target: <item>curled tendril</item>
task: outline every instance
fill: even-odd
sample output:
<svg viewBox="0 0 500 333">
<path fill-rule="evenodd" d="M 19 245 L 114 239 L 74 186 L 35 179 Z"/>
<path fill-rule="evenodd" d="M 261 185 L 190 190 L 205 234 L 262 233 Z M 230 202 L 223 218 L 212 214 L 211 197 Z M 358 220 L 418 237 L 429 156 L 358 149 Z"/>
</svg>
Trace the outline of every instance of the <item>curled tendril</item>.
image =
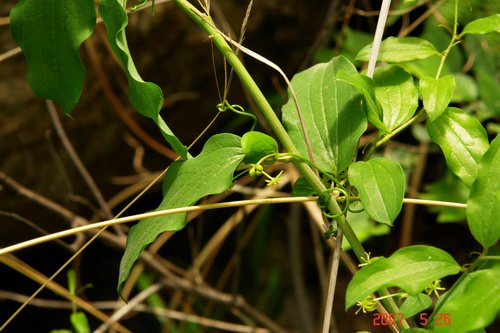
<svg viewBox="0 0 500 333">
<path fill-rule="evenodd" d="M 253 124 L 251 128 L 252 132 L 255 128 L 257 123 L 257 119 L 254 115 L 247 112 L 246 113 L 244 109 L 242 106 L 235 104 L 230 104 L 226 99 L 224 102 L 217 104 L 217 110 L 220 112 L 224 112 L 229 109 L 230 110 L 236 113 L 250 118 L 253 120 Z"/>
<path fill-rule="evenodd" d="M 334 219 L 338 217 L 347 213 L 350 202 L 349 201 L 349 195 L 345 189 L 338 187 L 330 188 L 322 192 L 318 197 L 317 204 L 322 210 L 323 215 L 329 218 Z M 340 192 L 344 196 L 345 200 L 345 204 L 343 209 L 341 213 L 336 214 L 332 214 L 328 212 L 328 207 L 327 207 L 329 203 L 332 198 L 332 194 L 335 192 Z"/>
<path fill-rule="evenodd" d="M 359 213 L 363 211 L 364 211 L 364 207 L 362 207 L 359 209 L 352 209 L 350 206 L 352 205 L 348 205 L 347 208 L 348 211 L 352 213 Z M 354 202 L 355 205 L 358 202 Z"/>
</svg>

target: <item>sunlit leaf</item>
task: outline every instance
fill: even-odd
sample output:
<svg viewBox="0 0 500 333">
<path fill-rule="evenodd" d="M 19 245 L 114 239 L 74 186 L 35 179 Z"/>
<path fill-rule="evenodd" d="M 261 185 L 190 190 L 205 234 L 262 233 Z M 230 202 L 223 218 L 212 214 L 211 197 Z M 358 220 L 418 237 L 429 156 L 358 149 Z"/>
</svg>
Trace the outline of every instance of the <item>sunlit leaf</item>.
<svg viewBox="0 0 500 333">
<path fill-rule="evenodd" d="M 480 161 L 476 179 L 472 185 L 469 199 L 467 202 L 467 218 L 469 227 L 475 239 L 485 247 L 489 247 L 495 244 L 500 237 L 500 183 L 499 179 L 500 165 L 500 136 L 496 137 Z"/>
<path fill-rule="evenodd" d="M 493 14 L 493 15 L 475 20 L 467 24 L 460 35 L 460 37 L 466 34 L 486 34 L 494 32 L 500 33 L 500 14 Z"/>
<path fill-rule="evenodd" d="M 433 45 L 429 42 L 427 40 L 416 37 L 390 37 L 382 41 L 377 60 L 392 63 L 396 63 L 428 58 L 428 57 L 435 55 L 440 54 Z M 368 61 L 371 55 L 372 49 L 372 43 L 361 50 L 356 57 L 356 60 Z"/>
<path fill-rule="evenodd" d="M 408 297 L 400 307 L 400 311 L 404 314 L 404 318 L 410 318 L 417 314 L 422 312 L 428 308 L 432 305 L 432 298 L 426 294 L 420 292 L 420 294 Z"/>
<path fill-rule="evenodd" d="M 211 137 L 206 143 L 202 151 L 197 157 L 172 163 L 168 170 L 163 183 L 163 200 L 156 211 L 188 206 L 192 205 L 200 199 L 208 195 L 220 193 L 231 187 L 233 183 L 233 173 L 244 157 L 240 142 L 240 137 L 230 134 L 219 134 Z M 140 221 L 130 229 L 125 252 L 120 265 L 118 291 L 120 292 L 123 284 L 128 277 L 133 265 L 145 247 L 151 243 L 162 233 L 166 231 L 176 231 L 181 229 L 185 226 L 186 212 L 160 217 L 149 218 Z"/>
<path fill-rule="evenodd" d="M 72 1 L 46 0 L 42 1 L 34 0 L 21 0 L 11 9 L 10 18 L 12 35 L 21 48 L 28 64 L 28 81 L 35 94 L 43 98 L 53 100 L 62 105 L 66 113 L 70 113 L 78 101 L 81 95 L 85 74 L 85 70 L 79 55 L 79 50 L 81 43 L 90 36 L 96 24 L 96 16 L 94 0 Z"/>
<path fill-rule="evenodd" d="M 139 112 L 143 115 L 150 118 L 156 123 L 165 139 L 180 156 L 187 158 L 187 149 L 172 132 L 160 115 L 160 110 L 163 103 L 163 94 L 161 88 L 153 83 L 143 81 L 138 72 L 129 51 L 125 32 L 125 28 L 128 24 L 128 17 L 122 5 L 121 1 L 115 0 L 101 0 L 99 4 L 99 12 L 106 28 L 108 40 L 113 51 L 122 64 L 128 79 L 129 88 L 128 95 L 130 101 L 135 110 Z"/>
<path fill-rule="evenodd" d="M 76 333 L 90 333 L 90 329 L 89 325 L 88 320 L 84 312 L 75 312 L 71 314 L 70 319 L 72 325 Z"/>
<path fill-rule="evenodd" d="M 444 251 L 435 247 L 420 245 L 415 245 L 400 249 L 388 258 L 381 257 L 361 268 L 354 276 L 350 282 L 346 291 L 346 309 L 350 308 L 358 301 L 368 296 L 377 290 L 387 287 L 398 287 L 402 289 L 410 295 L 416 295 L 420 293 L 431 283 L 448 275 L 456 274 L 461 270 L 461 266 L 455 261 L 451 255 Z"/>
<path fill-rule="evenodd" d="M 481 270 L 470 274 L 470 279 L 468 279 L 462 293 L 458 295 L 450 297 L 449 301 L 443 304 L 440 313 L 446 314 L 450 314 L 450 321 L 448 325 L 437 325 L 436 322 L 431 323 L 429 328 L 434 333 L 461 333 L 470 332 L 474 330 L 485 328 L 493 322 L 500 311 L 500 283 L 498 283 L 500 275 L 500 265 L 496 265 L 491 268 Z"/>
<path fill-rule="evenodd" d="M 357 150 L 358 140 L 366 129 L 367 123 L 365 115 L 361 107 L 361 96 L 353 86 L 344 81 L 336 80 L 338 73 L 342 72 L 352 76 L 358 74 L 355 68 L 345 57 L 336 57 L 328 63 L 316 65 L 294 76 L 291 82 L 297 96 L 300 109 L 312 147 L 315 163 L 321 170 L 337 175 L 348 167 L 352 161 Z M 297 147 L 302 157 L 309 159 L 309 156 L 304 135 L 297 110 L 291 97 L 287 104 L 283 106 L 283 123 L 292 140 Z"/>
<path fill-rule="evenodd" d="M 427 76 L 421 77 L 419 84 L 419 88 L 422 98 L 424 107 L 430 120 L 433 121 L 441 115 L 447 108 L 452 98 L 455 87 L 455 80 L 453 75 L 448 75 L 437 79 Z"/>
<path fill-rule="evenodd" d="M 264 133 L 256 131 L 251 131 L 244 134 L 241 139 L 241 144 L 245 158 L 245 163 L 256 163 L 262 158 L 266 156 L 271 154 L 275 154 L 279 152 L 277 143 L 275 139 L 268 135 Z"/>
<path fill-rule="evenodd" d="M 432 141 L 438 144 L 441 148 L 444 154 L 449 169 L 455 174 L 462 179 L 465 184 L 470 187 L 475 179 L 477 174 L 477 168 L 479 161 L 489 146 L 487 134 L 481 123 L 458 108 L 447 108 L 436 120 L 427 122 L 427 129 Z"/>
<path fill-rule="evenodd" d="M 384 158 L 376 158 L 366 162 L 362 161 L 355 162 L 349 167 L 348 174 L 349 182 L 357 188 L 363 206 L 370 217 L 379 222 L 391 225 L 398 215 L 401 210 L 405 191 L 405 178 L 403 170 L 400 164 Z"/>
<path fill-rule="evenodd" d="M 415 112 L 418 105 L 418 91 L 415 86 L 412 77 L 400 67 L 396 66 L 391 66 L 377 69 L 373 77 L 375 85 L 375 95 L 382 108 L 383 112 L 382 119 L 387 129 L 391 132 L 411 118 Z"/>
</svg>

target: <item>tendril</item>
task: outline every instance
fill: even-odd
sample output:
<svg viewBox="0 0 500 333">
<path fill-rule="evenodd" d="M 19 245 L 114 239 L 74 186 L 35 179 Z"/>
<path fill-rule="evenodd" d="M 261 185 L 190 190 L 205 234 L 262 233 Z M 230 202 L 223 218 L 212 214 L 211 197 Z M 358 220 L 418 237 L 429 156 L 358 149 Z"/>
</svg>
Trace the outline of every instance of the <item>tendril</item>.
<svg viewBox="0 0 500 333">
<path fill-rule="evenodd" d="M 349 196 L 346 190 L 340 187 L 336 187 L 334 188 L 330 188 L 324 191 L 318 196 L 317 205 L 321 208 L 322 212 L 327 218 L 334 219 L 341 216 L 346 214 L 350 203 L 349 200 Z M 328 209 L 328 205 L 332 197 L 335 192 L 340 192 L 344 197 L 345 203 L 342 212 L 336 214 L 332 214 Z M 340 195 L 335 194 L 337 198 Z"/>
<path fill-rule="evenodd" d="M 255 128 L 257 123 L 257 119 L 253 114 L 246 112 L 242 106 L 235 104 L 229 104 L 229 103 L 226 99 L 224 102 L 217 104 L 217 110 L 220 112 L 224 112 L 229 109 L 230 110 L 240 115 L 242 115 L 250 118 L 253 120 L 253 124 L 251 128 L 252 132 Z"/>
</svg>

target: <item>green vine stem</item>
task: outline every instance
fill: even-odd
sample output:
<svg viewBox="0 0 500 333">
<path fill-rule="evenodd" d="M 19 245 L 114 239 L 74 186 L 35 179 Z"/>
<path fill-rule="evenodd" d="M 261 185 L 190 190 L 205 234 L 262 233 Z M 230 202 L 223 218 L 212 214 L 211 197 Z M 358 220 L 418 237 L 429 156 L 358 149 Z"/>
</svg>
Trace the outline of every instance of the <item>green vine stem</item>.
<svg viewBox="0 0 500 333">
<path fill-rule="evenodd" d="M 287 152 L 298 156 L 298 151 L 278 118 L 262 92 L 230 46 L 225 40 L 209 23 L 211 19 L 185 0 L 174 0 L 174 3 L 178 6 L 196 23 L 210 36 L 212 41 L 232 67 L 252 97 L 263 114 L 279 140 Z M 359 260 L 364 256 L 365 251 L 357 237 L 347 221 L 344 215 L 339 215 L 336 220 Z M 321 193 L 327 189 L 315 174 L 313 170 L 305 163 L 301 161 L 294 161 L 293 163 L 317 193 Z M 342 210 L 335 200 L 330 200 L 328 208 L 334 214 L 341 214 Z"/>
<path fill-rule="evenodd" d="M 211 37 L 212 41 L 232 67 L 268 122 L 277 137 L 287 152 L 298 155 L 298 151 L 288 134 L 260 89 L 233 50 L 226 41 L 214 27 L 210 24 L 211 18 L 200 11 L 186 0 L 174 0 L 173 2 L 182 10 Z M 339 215 L 335 218 L 344 235 L 360 263 L 364 257 L 365 253 L 364 248 L 351 227 L 347 221 L 346 217 L 342 214 L 342 210 L 336 200 L 329 200 L 327 207 L 332 214 Z M 326 187 L 308 164 L 302 161 L 293 161 L 294 164 L 310 185 L 317 193 L 321 193 L 325 191 Z M 389 313 L 398 313 L 399 309 L 391 297 L 384 303 Z M 388 294 L 388 290 L 380 290 L 379 293 L 383 296 Z M 406 321 L 404 327 L 408 327 Z"/>
</svg>

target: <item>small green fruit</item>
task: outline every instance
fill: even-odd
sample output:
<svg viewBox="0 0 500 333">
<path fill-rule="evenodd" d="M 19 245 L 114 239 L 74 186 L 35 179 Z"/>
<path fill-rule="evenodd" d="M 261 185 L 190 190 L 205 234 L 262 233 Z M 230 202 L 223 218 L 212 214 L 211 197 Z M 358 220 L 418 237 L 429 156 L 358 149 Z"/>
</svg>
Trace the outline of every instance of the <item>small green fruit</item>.
<svg viewBox="0 0 500 333">
<path fill-rule="evenodd" d="M 241 144 L 245 158 L 245 163 L 249 164 L 253 163 L 257 163 L 260 159 L 267 155 L 274 154 L 279 152 L 277 143 L 275 139 L 268 135 L 261 132 L 255 131 L 251 131 L 244 134 L 241 139 Z"/>
</svg>

